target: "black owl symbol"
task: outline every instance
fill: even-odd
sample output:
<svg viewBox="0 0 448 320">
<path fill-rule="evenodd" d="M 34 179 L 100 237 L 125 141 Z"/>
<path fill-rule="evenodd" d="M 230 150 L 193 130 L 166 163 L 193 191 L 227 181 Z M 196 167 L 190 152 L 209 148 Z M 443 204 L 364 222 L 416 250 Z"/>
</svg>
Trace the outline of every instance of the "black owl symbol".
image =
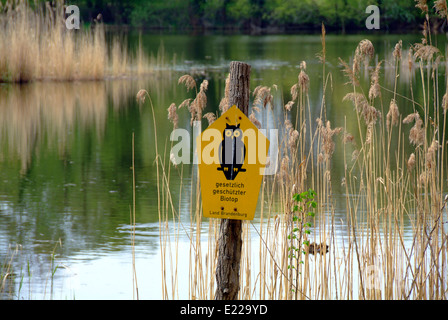
<svg viewBox="0 0 448 320">
<path fill-rule="evenodd" d="M 242 168 L 245 158 L 246 152 L 246 148 L 243 141 L 243 133 L 240 128 L 240 124 L 234 125 L 225 124 L 227 125 L 223 132 L 223 139 L 220 145 L 219 152 L 219 159 L 221 166 L 216 170 L 222 171 L 228 180 L 234 180 L 239 172 L 245 172 L 247 169 Z"/>
</svg>

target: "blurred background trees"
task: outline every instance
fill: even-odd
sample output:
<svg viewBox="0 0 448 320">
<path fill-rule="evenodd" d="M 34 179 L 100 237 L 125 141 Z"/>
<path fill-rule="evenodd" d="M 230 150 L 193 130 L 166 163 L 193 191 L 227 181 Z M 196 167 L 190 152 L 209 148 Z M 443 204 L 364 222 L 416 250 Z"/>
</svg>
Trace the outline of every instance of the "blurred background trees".
<svg viewBox="0 0 448 320">
<path fill-rule="evenodd" d="M 134 27 L 164 29 L 180 31 L 204 29 L 224 29 L 239 30 L 243 29 L 260 30 L 275 30 L 279 31 L 320 29 L 321 23 L 325 24 L 326 28 L 340 32 L 347 32 L 365 29 L 365 21 L 369 14 L 364 12 L 368 5 L 378 5 L 380 9 L 381 30 L 393 32 L 405 29 L 409 30 L 409 26 L 415 26 L 413 22 L 422 21 L 422 12 L 415 7 L 415 1 L 409 0 L 168 0 L 132 0 L 128 1 L 110 0 L 80 0 L 76 2 L 79 6 L 83 21 L 87 23 L 92 22 L 100 12 L 104 22 L 108 24 L 128 25 Z M 433 14 L 433 1 L 428 1 L 428 6 Z"/>
</svg>

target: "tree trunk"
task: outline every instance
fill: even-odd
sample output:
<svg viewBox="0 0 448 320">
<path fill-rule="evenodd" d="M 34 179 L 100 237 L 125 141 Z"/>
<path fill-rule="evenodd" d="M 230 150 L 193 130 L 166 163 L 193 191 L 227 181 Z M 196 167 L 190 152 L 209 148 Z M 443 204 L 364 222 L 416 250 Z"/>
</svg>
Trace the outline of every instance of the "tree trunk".
<svg viewBox="0 0 448 320">
<path fill-rule="evenodd" d="M 216 274 L 217 287 L 215 295 L 215 300 L 233 300 L 237 299 L 239 288 L 241 251 L 242 247 L 242 220 L 222 219 L 219 232 L 218 255 Z M 250 72 L 251 66 L 242 62 L 232 61 L 230 65 L 229 102 L 229 106 L 236 105 L 247 117 L 249 105 L 249 92 Z"/>
</svg>

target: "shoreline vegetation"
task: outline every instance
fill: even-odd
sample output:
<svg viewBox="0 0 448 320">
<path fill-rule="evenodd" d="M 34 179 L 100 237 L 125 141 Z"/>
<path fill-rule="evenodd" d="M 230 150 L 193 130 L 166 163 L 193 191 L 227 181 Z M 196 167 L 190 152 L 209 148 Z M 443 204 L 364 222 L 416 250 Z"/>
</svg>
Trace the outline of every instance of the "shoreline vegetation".
<svg viewBox="0 0 448 320">
<path fill-rule="evenodd" d="M 347 79 L 347 92 L 342 100 L 351 104 L 358 118 L 353 132 L 347 132 L 347 124 L 335 128 L 326 117 L 326 101 L 333 94 L 330 71 L 326 70 L 325 28 L 322 24 L 322 51 L 318 53 L 322 68 L 322 88 L 311 88 L 305 60 L 301 63 L 300 72 L 289 94 L 278 93 L 276 85 L 256 87 L 251 93 L 250 119 L 260 128 L 271 122 L 279 131 L 279 169 L 275 175 L 263 177 L 260 207 L 260 222 L 244 221 L 242 235 L 243 241 L 238 299 L 276 299 L 280 300 L 355 299 L 444 300 L 448 298 L 447 276 L 448 263 L 446 155 L 446 112 L 448 108 L 446 85 L 439 85 L 440 64 L 444 56 L 433 44 L 429 18 L 426 14 L 422 40 L 404 50 L 402 40 L 396 43 L 391 58 L 395 71 L 395 86 L 389 90 L 381 85 L 380 74 L 384 61 L 373 62 L 375 47 L 368 39 L 361 40 L 354 50 L 354 59 L 348 62 L 339 58 Z M 220 219 L 203 219 L 198 174 L 193 168 L 191 181 L 183 181 L 183 175 L 188 166 L 172 162 L 168 144 L 165 151 L 156 155 L 163 299 L 177 299 L 187 291 L 189 299 L 215 299 L 218 230 Z M 206 113 L 207 79 L 200 84 L 191 75 L 183 75 L 178 81 L 197 95 L 168 107 L 168 117 L 176 129 L 180 112 L 187 108 L 193 120 L 214 119 L 228 109 L 226 89 L 217 115 Z M 179 236 L 185 233 L 190 242 L 188 288 L 179 288 L 179 268 L 184 268 L 186 261 L 179 261 Z M 172 176 L 181 177 L 179 197 L 190 197 L 190 228 L 184 224 L 170 184 Z M 407 62 L 411 75 L 410 96 L 404 97 L 396 86 L 402 61 Z M 343 148 L 345 173 L 341 181 L 333 181 L 332 169 L 334 148 Z M 323 90 L 319 118 L 312 119 L 309 90 Z M 338 198 L 332 190 L 339 183 L 346 191 Z M 136 98 L 143 103 L 149 92 L 142 88 Z M 284 119 L 268 119 L 279 114 L 271 111 L 281 107 Z M 336 207 L 342 207 L 346 217 L 336 217 Z M 447 17 L 446 4 L 441 11 L 442 19 Z M 423 95 L 416 99 L 415 90 L 423 90 Z M 342 236 L 336 230 L 345 229 L 346 236 Z M 420 1 L 422 12 L 429 9 Z"/>
<path fill-rule="evenodd" d="M 380 20 L 381 28 L 380 32 L 401 32 L 405 30 L 409 32 L 418 30 L 417 24 L 424 16 L 412 0 L 225 0 L 174 0 L 170 1 L 158 0 L 145 1 L 141 0 L 133 0 L 124 2 L 116 0 L 110 1 L 111 5 L 105 7 L 102 1 L 97 0 L 85 1 L 77 1 L 83 21 L 88 22 L 94 20 L 98 13 L 102 14 L 105 23 L 112 26 L 116 25 L 165 32 L 191 32 L 195 33 L 210 32 L 250 33 L 254 34 L 295 32 L 320 33 L 320 24 L 324 23 L 328 32 L 347 33 L 366 30 L 365 21 L 370 14 L 365 12 L 368 5 L 377 5 L 381 11 Z M 435 27 L 438 20 L 436 14 L 430 12 L 430 19 Z M 427 5 L 433 7 L 433 0 Z M 441 23 L 437 27 L 445 28 Z"/>
<path fill-rule="evenodd" d="M 25 0 L 8 1 L 0 7 L 0 70 L 0 82 L 20 83 L 38 80 L 69 81 L 98 80 L 147 75 L 163 69 L 168 71 L 163 45 L 159 47 L 157 56 L 148 56 L 144 51 L 140 40 L 135 52 L 128 52 L 126 41 L 116 36 L 109 43 L 106 39 L 105 25 L 101 22 L 101 17 L 88 27 L 80 30 L 67 30 L 65 23 L 65 8 L 60 1 L 53 7 L 48 2 L 44 5 L 36 3 L 32 6 Z"/>
</svg>

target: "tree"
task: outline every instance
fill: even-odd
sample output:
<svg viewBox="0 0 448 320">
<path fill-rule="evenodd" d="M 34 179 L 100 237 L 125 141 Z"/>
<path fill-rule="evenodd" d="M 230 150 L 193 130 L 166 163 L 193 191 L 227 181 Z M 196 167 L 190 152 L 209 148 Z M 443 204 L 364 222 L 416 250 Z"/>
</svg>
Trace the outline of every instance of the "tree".
<svg viewBox="0 0 448 320">
<path fill-rule="evenodd" d="M 131 22 L 134 26 L 154 28 L 172 28 L 188 26 L 190 21 L 189 12 L 189 1 L 177 0 L 166 1 L 164 0 L 151 0 L 149 1 L 139 0 L 134 2 L 134 8 L 131 15 Z"/>
<path fill-rule="evenodd" d="M 398 25 L 408 24 L 416 21 L 418 16 L 420 12 L 415 6 L 415 2 L 411 1 L 403 0 L 397 0 L 393 1 L 389 0 L 380 0 L 379 4 L 381 11 L 381 22 L 387 29 L 391 28 L 395 29 L 401 27 Z"/>
<path fill-rule="evenodd" d="M 251 0 L 234 0 L 230 2 L 229 3 L 227 7 L 228 17 L 234 21 L 235 22 L 241 25 L 251 18 L 252 14 L 252 11 Z"/>
<path fill-rule="evenodd" d="M 229 0 L 209 0 L 204 3 L 203 10 L 203 22 L 205 26 L 213 27 L 217 27 L 217 26 L 221 27 L 225 25 L 227 18 L 227 12 L 226 8 Z"/>
</svg>

